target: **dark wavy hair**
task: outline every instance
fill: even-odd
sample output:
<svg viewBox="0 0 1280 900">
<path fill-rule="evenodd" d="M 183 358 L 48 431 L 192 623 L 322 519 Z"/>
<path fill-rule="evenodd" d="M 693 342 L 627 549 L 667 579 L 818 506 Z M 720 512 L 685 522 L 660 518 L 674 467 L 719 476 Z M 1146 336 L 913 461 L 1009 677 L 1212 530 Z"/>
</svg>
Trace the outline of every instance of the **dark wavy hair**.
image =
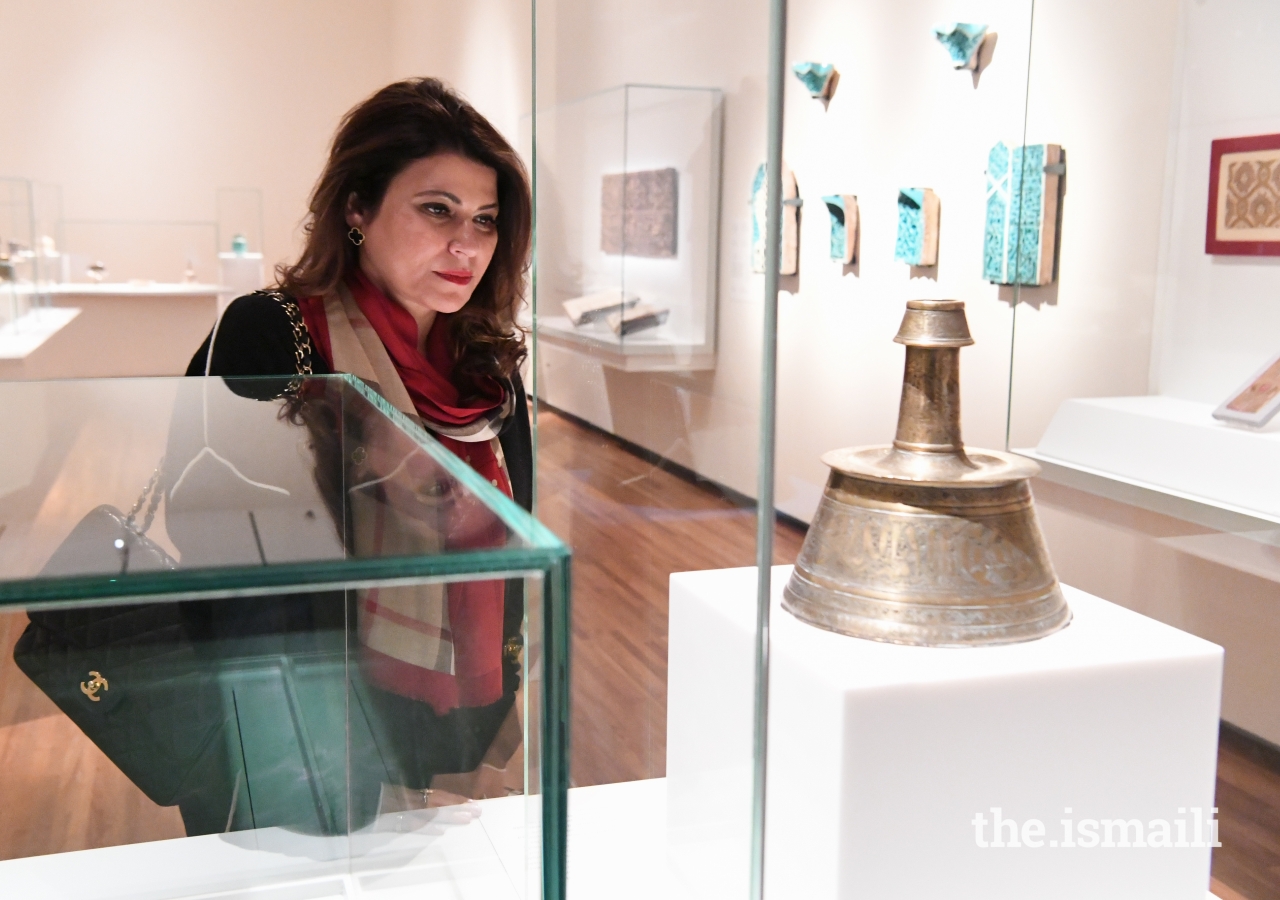
<svg viewBox="0 0 1280 900">
<path fill-rule="evenodd" d="M 278 287 L 296 297 L 321 296 L 332 291 L 359 262 L 359 249 L 347 239 L 347 201 L 354 193 L 356 206 L 364 215 L 376 215 L 391 180 L 414 161 L 440 153 L 457 153 L 495 170 L 498 190 L 497 244 L 493 258 L 467 304 L 452 316 L 451 337 L 456 359 L 452 379 L 464 397 L 490 393 L 485 389 L 491 378 L 509 378 L 526 356 L 524 331 L 515 323 L 516 311 L 522 298 L 531 245 L 532 201 L 526 169 L 513 148 L 481 114 L 437 78 L 415 78 L 387 85 L 348 112 L 338 128 L 324 169 L 311 194 L 305 227 L 306 244 L 296 264 L 277 266 Z"/>
</svg>

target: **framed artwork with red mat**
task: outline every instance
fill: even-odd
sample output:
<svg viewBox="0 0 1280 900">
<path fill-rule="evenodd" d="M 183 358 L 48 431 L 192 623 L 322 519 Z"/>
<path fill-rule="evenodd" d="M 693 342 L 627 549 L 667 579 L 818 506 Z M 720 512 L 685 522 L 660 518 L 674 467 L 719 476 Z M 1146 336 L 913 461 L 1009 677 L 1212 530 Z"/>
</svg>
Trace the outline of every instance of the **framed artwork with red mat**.
<svg viewBox="0 0 1280 900">
<path fill-rule="evenodd" d="M 1280 133 L 1212 141 L 1205 247 L 1208 255 L 1280 256 Z"/>
</svg>

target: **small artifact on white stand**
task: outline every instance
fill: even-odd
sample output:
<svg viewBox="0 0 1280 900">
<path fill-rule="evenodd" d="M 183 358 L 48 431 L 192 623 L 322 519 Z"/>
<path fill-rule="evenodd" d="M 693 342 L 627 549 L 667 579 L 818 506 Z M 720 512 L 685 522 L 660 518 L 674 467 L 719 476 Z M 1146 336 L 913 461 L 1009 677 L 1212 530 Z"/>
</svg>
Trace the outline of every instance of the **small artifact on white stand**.
<svg viewBox="0 0 1280 900">
<path fill-rule="evenodd" d="M 609 315 L 606 321 L 615 334 L 621 337 L 640 331 L 660 326 L 666 322 L 670 312 L 670 308 L 660 308 L 647 304 L 638 304 L 623 312 L 615 312 Z"/>
<path fill-rule="evenodd" d="M 612 313 L 635 306 L 640 300 L 638 295 L 625 293 L 617 290 L 611 290 L 595 293 L 563 301 L 564 312 L 574 326 L 585 325 L 603 318 Z"/>
<path fill-rule="evenodd" d="M 104 279 L 107 273 L 106 265 L 100 261 L 96 261 L 87 268 L 86 273 L 92 282 L 97 283 L 101 283 Z"/>
<path fill-rule="evenodd" d="M 1256 373 L 1226 401 L 1214 411 L 1213 416 L 1218 419 L 1260 428 L 1266 425 L 1280 409 L 1280 356 L 1276 356 Z"/>
</svg>

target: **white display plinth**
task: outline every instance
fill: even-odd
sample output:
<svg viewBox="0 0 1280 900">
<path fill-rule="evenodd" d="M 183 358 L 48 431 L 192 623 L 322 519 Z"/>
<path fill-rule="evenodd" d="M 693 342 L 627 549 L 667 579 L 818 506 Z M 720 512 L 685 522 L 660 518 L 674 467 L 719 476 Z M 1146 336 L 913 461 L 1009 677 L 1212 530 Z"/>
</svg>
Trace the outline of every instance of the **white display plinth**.
<svg viewBox="0 0 1280 900">
<path fill-rule="evenodd" d="M 1077 845 L 1088 820 L 1139 820 L 1145 834 L 1156 819 L 1170 822 L 1177 842 L 1177 819 L 1187 822 L 1187 844 L 1198 837 L 1190 819 L 1212 816 L 1222 660 L 1220 647 L 1074 589 L 1064 588 L 1075 618 L 1066 629 L 1035 642 L 979 649 L 941 649 L 899 646 L 843 637 L 801 623 L 778 605 L 791 567 L 775 567 L 771 634 L 766 865 L 767 898 L 971 898 L 985 900 L 1108 900 L 1203 900 L 1208 887 L 1210 847 L 1064 847 L 1062 819 L 1072 819 Z M 678 573 L 671 577 L 668 746 L 669 806 L 690 816 L 717 803 L 715 773 L 750 764 L 750 713 L 733 699 L 750 693 L 755 625 L 755 569 Z M 993 808 L 1020 825 L 1018 837 L 1044 846 L 979 846 L 979 836 L 991 845 Z M 976 815 L 986 817 L 985 834 L 975 835 Z M 1214 840 L 1202 826 L 1201 844 Z M 1045 823 L 1039 837 L 1032 819 Z M 1113 824 L 1112 844 L 1122 843 Z"/>
<path fill-rule="evenodd" d="M 219 313 L 235 298 L 249 294 L 266 286 L 264 259 L 262 253 L 218 253 L 220 288 Z"/>
<path fill-rule="evenodd" d="M 25 359 L 79 315 L 82 310 L 75 308 L 34 307 L 24 314 L 0 327 L 0 360 L 18 360 Z"/>
<path fill-rule="evenodd" d="M 1173 397 L 1152 396 L 1075 399 L 1062 402 L 1035 450 L 1017 453 L 1229 510 L 1280 522 L 1280 480 L 1272 475 L 1280 466 L 1280 418 L 1259 431 L 1213 419 L 1213 405 Z"/>
<path fill-rule="evenodd" d="M 186 898 L 205 900 L 343 900 L 364 896 L 398 900 L 519 900 L 526 896 L 526 848 L 537 852 L 536 842 L 525 840 L 527 813 L 525 797 L 478 801 L 479 819 L 460 818 L 448 808 L 383 816 L 375 826 L 347 837 L 317 837 L 271 828 L 159 841 L 0 861 L 0 882 L 5 896 L 30 900 L 163 900 Z"/>
<path fill-rule="evenodd" d="M 699 337 L 682 334 L 676 326 L 670 323 L 636 332 L 623 337 L 615 335 L 603 320 L 575 327 L 567 316 L 540 316 L 536 325 L 540 340 L 595 358 L 607 365 L 626 371 L 687 371 L 715 369 L 715 347 Z M 524 319 L 521 324 L 531 328 L 532 319 Z"/>
</svg>

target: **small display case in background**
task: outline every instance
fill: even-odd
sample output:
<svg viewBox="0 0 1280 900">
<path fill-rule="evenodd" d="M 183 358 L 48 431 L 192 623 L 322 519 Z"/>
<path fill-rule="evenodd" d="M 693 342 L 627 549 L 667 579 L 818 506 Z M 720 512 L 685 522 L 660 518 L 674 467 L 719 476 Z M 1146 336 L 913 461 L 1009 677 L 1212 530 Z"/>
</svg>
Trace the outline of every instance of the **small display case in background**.
<svg viewBox="0 0 1280 900">
<path fill-rule="evenodd" d="M 722 95 L 715 89 L 628 84 L 544 109 L 523 121 L 526 158 L 536 157 L 539 202 L 539 258 L 556 262 L 539 270 L 535 327 L 541 341 L 593 357 L 610 366 L 629 371 L 694 370 L 715 368 L 716 277 L 720 180 Z M 588 315 L 575 314 L 584 305 L 594 306 Z"/>
</svg>

